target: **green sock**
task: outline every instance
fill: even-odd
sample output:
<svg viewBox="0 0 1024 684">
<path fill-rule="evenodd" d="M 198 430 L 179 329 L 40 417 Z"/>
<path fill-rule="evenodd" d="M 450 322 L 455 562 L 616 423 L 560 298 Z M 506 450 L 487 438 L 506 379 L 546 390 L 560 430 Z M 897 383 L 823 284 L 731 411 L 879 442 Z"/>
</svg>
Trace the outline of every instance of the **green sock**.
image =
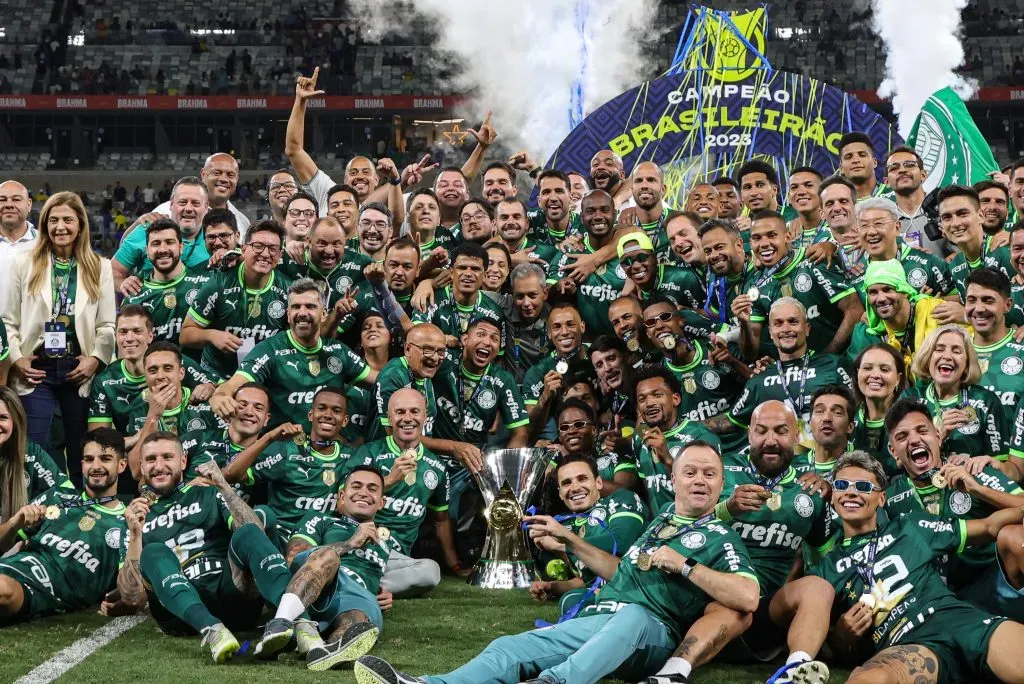
<svg viewBox="0 0 1024 684">
<path fill-rule="evenodd" d="M 213 616 L 202 602 L 200 595 L 188 579 L 181 573 L 179 561 L 171 549 L 161 544 L 150 544 L 145 546 L 141 555 L 141 571 L 162 606 L 171 613 L 199 632 L 221 622 Z"/>
<path fill-rule="evenodd" d="M 276 607 L 286 590 L 291 577 L 283 556 L 277 550 L 264 531 L 254 524 L 247 524 L 233 532 L 229 547 L 229 551 L 240 568 L 247 569 L 252 576 L 259 591 L 263 598 Z"/>
</svg>

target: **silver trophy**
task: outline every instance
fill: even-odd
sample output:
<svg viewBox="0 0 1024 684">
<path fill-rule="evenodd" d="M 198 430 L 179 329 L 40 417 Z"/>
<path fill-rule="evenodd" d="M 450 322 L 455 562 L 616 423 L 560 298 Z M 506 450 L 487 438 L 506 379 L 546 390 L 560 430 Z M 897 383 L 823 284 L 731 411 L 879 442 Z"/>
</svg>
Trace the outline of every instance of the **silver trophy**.
<svg viewBox="0 0 1024 684">
<path fill-rule="evenodd" d="M 550 456 L 548 450 L 535 448 L 514 449 L 485 449 L 482 456 L 483 466 L 473 477 L 484 499 L 486 507 L 484 513 L 488 528 L 483 552 L 468 580 L 469 584 L 488 589 L 528 589 L 534 576 L 534 563 L 520 522 L 525 508 L 542 480 Z"/>
</svg>

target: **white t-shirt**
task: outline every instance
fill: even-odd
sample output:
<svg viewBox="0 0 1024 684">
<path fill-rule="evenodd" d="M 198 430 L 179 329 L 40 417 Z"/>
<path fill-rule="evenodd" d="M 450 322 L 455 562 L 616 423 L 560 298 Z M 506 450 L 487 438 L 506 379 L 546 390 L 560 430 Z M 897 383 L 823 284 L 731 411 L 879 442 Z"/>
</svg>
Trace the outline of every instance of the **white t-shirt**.
<svg viewBox="0 0 1024 684">
<path fill-rule="evenodd" d="M 235 217 L 240 235 L 240 243 L 244 241 L 250 222 L 248 218 L 229 201 L 227 207 Z M 162 203 L 151 211 L 162 214 L 167 216 L 171 216 L 170 201 Z"/>
<path fill-rule="evenodd" d="M 29 221 L 28 229 L 20 239 L 14 242 L 8 241 L 4 236 L 0 234 L 0 307 L 5 300 L 6 289 L 11 275 L 11 264 L 15 255 L 24 252 L 30 251 L 36 244 L 38 233 L 34 226 Z"/>
<path fill-rule="evenodd" d="M 308 183 L 301 185 L 301 188 L 316 200 L 320 218 L 326 216 L 328 208 L 328 191 L 336 184 L 332 178 L 324 171 L 318 169 L 315 174 Z"/>
</svg>

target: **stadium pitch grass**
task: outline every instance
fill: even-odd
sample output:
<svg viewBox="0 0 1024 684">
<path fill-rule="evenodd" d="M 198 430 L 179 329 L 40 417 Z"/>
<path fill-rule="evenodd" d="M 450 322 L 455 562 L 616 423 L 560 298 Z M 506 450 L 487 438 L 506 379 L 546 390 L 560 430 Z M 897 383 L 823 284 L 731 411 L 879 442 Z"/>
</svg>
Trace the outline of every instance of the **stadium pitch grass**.
<svg viewBox="0 0 1024 684">
<path fill-rule="evenodd" d="M 496 637 L 531 629 L 536 618 L 554 621 L 557 613 L 553 602 L 542 605 L 531 600 L 526 592 L 482 591 L 455 579 L 448 578 L 427 598 L 398 601 L 385 616 L 385 628 L 373 652 L 414 675 L 447 672 L 468 661 Z M 173 684 L 208 683 L 213 676 L 219 682 L 240 684 L 296 681 L 343 683 L 356 682 L 351 669 L 321 673 L 309 672 L 293 652 L 282 655 L 275 664 L 240 655 L 226 665 L 216 666 L 211 661 L 208 652 L 199 648 L 199 637 L 185 638 L 163 636 L 150 618 L 87 657 L 56 681 L 79 684 L 108 684 L 112 679 Z M 67 647 L 108 623 L 108 619 L 93 612 L 81 612 L 4 628 L 0 633 L 0 682 L 14 682 Z M 773 666 L 737 666 L 713 664 L 697 670 L 691 680 L 703 684 L 762 684 L 773 672 Z M 240 641 L 250 640 L 249 653 L 259 637 L 258 632 L 236 634 Z M 833 670 L 832 681 L 844 681 L 847 673 Z"/>
</svg>

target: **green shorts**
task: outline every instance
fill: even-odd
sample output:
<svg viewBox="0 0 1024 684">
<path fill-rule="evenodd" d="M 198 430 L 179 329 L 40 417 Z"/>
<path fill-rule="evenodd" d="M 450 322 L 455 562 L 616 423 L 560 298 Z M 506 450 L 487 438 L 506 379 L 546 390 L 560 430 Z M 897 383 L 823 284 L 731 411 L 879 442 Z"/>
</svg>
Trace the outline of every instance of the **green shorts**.
<svg viewBox="0 0 1024 684">
<path fill-rule="evenodd" d="M 231 631 L 245 631 L 255 628 L 264 606 L 264 600 L 256 593 L 247 596 L 234 585 L 229 562 L 203 558 L 183 568 L 182 572 L 196 590 L 203 604 Z M 153 592 L 147 590 L 151 614 L 161 631 L 172 636 L 189 636 L 195 634 L 195 630 L 166 609 Z M 196 567 L 201 564 L 201 575 L 194 577 Z"/>
<path fill-rule="evenodd" d="M 66 612 L 64 602 L 57 597 L 63 587 L 63 583 L 54 584 L 53 577 L 57 575 L 33 554 L 22 552 L 0 560 L 0 575 L 7 576 L 19 583 L 24 593 L 24 600 L 18 614 L 2 619 L 7 623 L 23 622 L 42 617 Z"/>
<path fill-rule="evenodd" d="M 940 607 L 931 614 L 925 623 L 905 629 L 893 646 L 917 645 L 926 647 L 934 652 L 939 661 L 938 684 L 950 684 L 987 679 L 996 680 L 987 663 L 989 642 L 994 631 L 1006 618 L 993 616 L 965 603 L 959 603 Z M 917 621 L 916 614 L 908 626 Z"/>
</svg>

